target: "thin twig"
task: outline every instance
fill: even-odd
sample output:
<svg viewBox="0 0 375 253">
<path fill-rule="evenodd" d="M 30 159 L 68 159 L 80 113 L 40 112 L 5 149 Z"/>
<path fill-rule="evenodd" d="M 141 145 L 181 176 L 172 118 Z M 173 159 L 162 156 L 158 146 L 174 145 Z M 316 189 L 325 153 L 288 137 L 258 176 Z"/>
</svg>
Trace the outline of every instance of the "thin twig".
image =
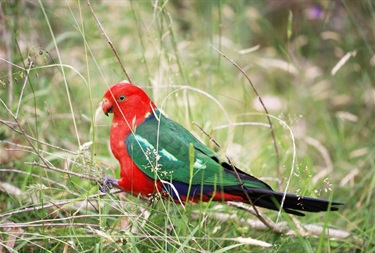
<svg viewBox="0 0 375 253">
<path fill-rule="evenodd" d="M 262 99 L 254 85 L 249 77 L 241 67 L 236 63 L 232 60 L 230 59 L 223 53 L 218 49 L 212 45 L 210 46 L 214 49 L 227 60 L 233 64 L 244 76 L 247 80 L 251 86 L 253 90 L 260 102 L 265 112 L 269 125 L 271 129 L 271 133 L 274 145 L 277 167 L 278 179 L 279 179 L 278 183 L 278 187 L 281 192 L 282 189 L 282 181 L 280 167 L 280 160 L 278 148 L 277 144 L 274 130 L 271 119 L 269 115 L 268 109 L 266 107 Z"/>
<path fill-rule="evenodd" d="M 29 67 L 27 68 L 25 77 L 24 82 L 22 87 L 21 92 L 18 103 L 15 115 L 15 116 L 13 117 L 18 118 L 18 115 L 21 104 L 22 99 L 25 88 L 28 81 L 29 76 L 31 68 L 32 68 L 33 62 L 34 61 L 30 61 L 29 63 Z"/>
<path fill-rule="evenodd" d="M 65 227 L 70 226 L 68 227 L 85 226 L 99 227 L 101 226 L 97 224 L 81 223 L 52 223 L 44 222 L 44 220 L 40 220 L 41 224 L 35 224 L 23 223 L 19 223 L 5 224 L 5 226 L 0 224 L 0 228 L 18 228 L 27 227 L 25 228 L 32 227 Z"/>
<path fill-rule="evenodd" d="M 10 172 L 17 173 L 21 174 L 30 175 L 36 178 L 40 178 L 48 182 L 52 185 L 57 185 L 61 187 L 66 191 L 75 196 L 79 196 L 81 195 L 74 192 L 73 192 L 66 186 L 60 183 L 42 176 L 30 173 L 30 172 L 23 171 L 15 169 L 6 168 L 2 168 L 1 170 L 0 168 L 0 172 Z"/>
<path fill-rule="evenodd" d="M 219 149 L 221 149 L 221 145 L 210 135 L 199 125 L 197 123 L 193 122 L 193 124 L 199 128 L 202 132 L 203 133 L 208 137 L 210 141 L 214 143 Z"/>
<path fill-rule="evenodd" d="M 45 166 L 49 167 L 48 164 L 48 163 L 45 159 L 39 152 L 39 150 L 35 147 L 26 133 L 17 117 L 13 113 L 3 101 L 3 100 L 0 99 L 0 101 L 3 105 L 4 107 L 7 111 L 13 118 L 21 133 L 24 137 L 30 146 L 45 165 Z"/>
<path fill-rule="evenodd" d="M 53 222 L 71 221 L 76 219 L 89 218 L 93 218 L 104 217 L 106 218 L 111 217 L 115 217 L 119 218 L 124 216 L 123 214 L 119 215 L 111 214 L 91 214 L 87 215 L 77 215 L 66 217 L 54 219 L 49 219 L 37 220 L 28 222 L 20 223 L 0 223 L 0 228 L 24 227 L 33 226 L 60 226 L 64 224 L 62 223 L 55 223 Z M 92 225 L 94 224 L 82 223 L 74 223 L 70 222 L 64 225 L 72 225 L 81 224 Z M 126 215 L 126 217 L 135 217 L 135 215 Z M 95 224 L 95 226 L 100 226 L 97 224 Z"/>
<path fill-rule="evenodd" d="M 76 201 L 76 199 L 70 200 L 66 200 L 58 202 L 56 202 L 48 204 L 43 204 L 38 206 L 30 207 L 19 210 L 12 211 L 5 213 L 0 214 L 0 218 L 11 216 L 17 214 L 29 212 L 36 211 L 53 207 L 58 207 L 66 205 L 70 203 L 76 203 L 85 201 L 88 199 L 92 199 L 96 198 L 100 196 L 105 196 L 106 194 L 107 193 L 103 193 L 99 192 L 101 193 L 91 195 L 86 197 L 85 198 L 85 199 L 80 201 Z M 113 190 L 112 189 L 111 194 L 116 194 L 124 191 L 120 190 Z"/>
<path fill-rule="evenodd" d="M 12 125 L 17 125 L 17 123 L 0 119 L 0 122 L 8 127 L 13 131 L 24 136 L 25 136 L 30 139 L 37 142 L 37 143 L 53 148 L 73 155 L 77 155 L 77 153 L 73 151 L 71 151 L 67 149 L 62 148 L 58 146 L 53 145 L 49 143 L 39 140 L 25 133 L 21 133 L 23 132 L 13 127 Z"/>
<path fill-rule="evenodd" d="M 87 179 L 94 182 L 98 182 L 98 180 L 96 178 L 74 172 L 58 168 L 49 166 L 44 164 L 42 164 L 35 162 L 25 162 L 25 164 L 26 164 L 39 167 L 48 169 L 50 170 L 75 176 L 80 178 Z"/>
<path fill-rule="evenodd" d="M 321 226 L 317 225 L 309 224 L 305 224 L 299 223 L 300 228 L 303 230 L 303 237 L 313 237 L 320 236 L 325 232 L 330 238 L 339 239 L 347 241 L 349 239 L 359 244 L 363 244 L 363 240 L 355 236 L 352 236 L 350 232 L 331 228 L 325 228 Z M 239 219 L 238 222 L 243 226 L 249 226 L 253 229 L 260 231 L 269 229 L 263 223 L 257 220 L 249 219 Z M 300 234 L 291 229 L 286 222 L 281 222 L 272 224 L 278 228 L 281 234 L 288 236 L 296 236 Z M 216 213 L 208 213 L 208 216 L 223 222 L 231 219 L 232 215 L 225 213 L 214 212 Z M 250 212 L 252 211 L 249 207 L 236 202 L 227 202 L 228 204 Z M 198 212 L 194 212 L 191 217 L 194 221 L 198 219 Z"/>
<path fill-rule="evenodd" d="M 117 51 L 103 27 L 95 13 L 91 5 L 90 0 L 87 0 L 87 3 L 98 25 L 101 30 L 106 38 L 107 41 L 115 55 L 119 63 L 127 78 L 130 83 L 132 83 L 131 79 L 126 70 L 121 60 Z"/>
<path fill-rule="evenodd" d="M 248 192 L 249 191 L 246 191 L 245 187 L 238 173 L 236 168 L 232 163 L 228 156 L 226 156 L 226 157 L 236 176 L 238 181 L 240 182 L 240 185 L 242 190 L 255 212 L 256 217 L 270 229 L 275 232 L 278 233 L 280 233 L 279 229 L 275 226 L 274 227 L 274 223 L 271 223 L 267 220 L 264 217 L 258 210 L 254 204 Z"/>
<path fill-rule="evenodd" d="M 253 206 L 246 206 L 241 203 L 230 201 L 228 201 L 227 204 L 231 206 L 233 206 L 246 211 L 249 212 L 257 217 L 266 227 L 270 229 L 274 232 L 279 234 L 283 232 L 281 228 L 277 226 L 277 224 L 272 221 L 265 218 L 257 209 L 253 204 L 252 202 L 251 205 Z"/>
<path fill-rule="evenodd" d="M 268 124 L 257 122 L 235 122 L 237 123 L 233 123 L 219 126 L 213 128 L 213 130 L 218 130 L 231 127 L 242 126 L 258 126 L 270 128 L 270 125 Z"/>
</svg>

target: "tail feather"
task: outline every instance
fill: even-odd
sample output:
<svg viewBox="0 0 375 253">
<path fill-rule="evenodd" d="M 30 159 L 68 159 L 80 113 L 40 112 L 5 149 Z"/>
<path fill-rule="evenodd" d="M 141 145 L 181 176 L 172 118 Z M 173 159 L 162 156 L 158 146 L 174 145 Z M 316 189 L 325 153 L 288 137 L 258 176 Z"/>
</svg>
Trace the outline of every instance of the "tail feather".
<svg viewBox="0 0 375 253">
<path fill-rule="evenodd" d="M 227 187 L 224 187 L 224 193 L 231 194 L 237 196 L 242 196 L 243 202 L 250 203 L 248 196 L 251 200 L 252 204 L 269 209 L 278 211 L 282 205 L 283 210 L 288 213 L 300 216 L 305 216 L 304 212 L 313 212 L 336 211 L 338 210 L 338 206 L 343 204 L 339 202 L 334 202 L 322 199 L 302 196 L 292 194 L 273 191 L 270 186 L 256 178 L 227 163 L 223 162 L 221 164 L 225 171 L 231 173 L 242 180 L 244 184 L 244 189 L 239 185 Z M 246 182 L 259 182 L 263 183 L 263 189 L 257 188 L 246 187 Z"/>
<path fill-rule="evenodd" d="M 244 190 L 249 194 L 247 194 L 250 198 L 252 203 L 256 206 L 262 207 L 273 210 L 279 210 L 282 203 L 282 207 L 285 212 L 300 216 L 305 216 L 304 212 L 314 212 L 335 211 L 339 210 L 337 206 L 342 205 L 342 203 L 330 201 L 322 199 L 302 196 L 297 195 L 288 193 L 276 192 L 271 190 L 257 189 L 252 188 Z M 225 189 L 225 191 L 230 192 L 234 195 L 241 195 L 246 203 L 250 203 L 243 189 L 239 187 L 231 187 L 237 189 Z M 285 195 L 284 203 L 282 202 Z"/>
</svg>

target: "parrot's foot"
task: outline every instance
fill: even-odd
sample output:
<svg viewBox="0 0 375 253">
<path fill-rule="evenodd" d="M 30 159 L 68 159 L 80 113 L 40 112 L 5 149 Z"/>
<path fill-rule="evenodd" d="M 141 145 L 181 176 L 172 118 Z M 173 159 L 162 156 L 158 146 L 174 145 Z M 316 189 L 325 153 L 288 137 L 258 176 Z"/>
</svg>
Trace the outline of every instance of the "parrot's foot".
<svg viewBox="0 0 375 253">
<path fill-rule="evenodd" d="M 147 205 L 149 206 L 153 203 L 159 200 L 160 198 L 161 200 L 161 194 L 157 193 L 153 193 L 155 194 L 149 194 L 147 197 Z"/>
<path fill-rule="evenodd" d="M 99 189 L 102 193 L 105 193 L 107 191 L 107 187 L 109 189 L 115 188 L 113 187 L 118 188 L 120 188 L 118 184 L 118 180 L 107 176 L 104 176 L 102 182 L 102 184 Z"/>
</svg>

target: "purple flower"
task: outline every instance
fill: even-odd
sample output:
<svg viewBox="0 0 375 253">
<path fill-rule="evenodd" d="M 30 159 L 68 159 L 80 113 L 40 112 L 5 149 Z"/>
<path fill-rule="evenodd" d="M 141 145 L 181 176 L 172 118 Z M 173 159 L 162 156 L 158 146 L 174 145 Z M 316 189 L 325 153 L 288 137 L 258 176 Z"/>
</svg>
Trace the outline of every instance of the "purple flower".
<svg viewBox="0 0 375 253">
<path fill-rule="evenodd" d="M 305 10 L 305 15 L 306 15 L 308 19 L 322 19 L 323 17 L 323 11 L 320 7 L 313 5 L 314 6 L 310 6 L 309 8 Z"/>
</svg>

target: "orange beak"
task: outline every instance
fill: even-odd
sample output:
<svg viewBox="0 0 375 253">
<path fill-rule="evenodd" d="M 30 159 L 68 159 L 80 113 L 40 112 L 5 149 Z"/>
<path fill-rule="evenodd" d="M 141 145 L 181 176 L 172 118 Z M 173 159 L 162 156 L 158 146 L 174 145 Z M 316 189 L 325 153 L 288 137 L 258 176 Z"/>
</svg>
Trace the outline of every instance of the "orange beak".
<svg viewBox="0 0 375 253">
<path fill-rule="evenodd" d="M 102 101 L 101 106 L 102 104 L 102 109 L 105 115 L 108 116 L 108 114 L 113 112 L 113 106 L 111 102 L 109 101 L 107 100 L 109 99 L 104 98 Z"/>
</svg>

